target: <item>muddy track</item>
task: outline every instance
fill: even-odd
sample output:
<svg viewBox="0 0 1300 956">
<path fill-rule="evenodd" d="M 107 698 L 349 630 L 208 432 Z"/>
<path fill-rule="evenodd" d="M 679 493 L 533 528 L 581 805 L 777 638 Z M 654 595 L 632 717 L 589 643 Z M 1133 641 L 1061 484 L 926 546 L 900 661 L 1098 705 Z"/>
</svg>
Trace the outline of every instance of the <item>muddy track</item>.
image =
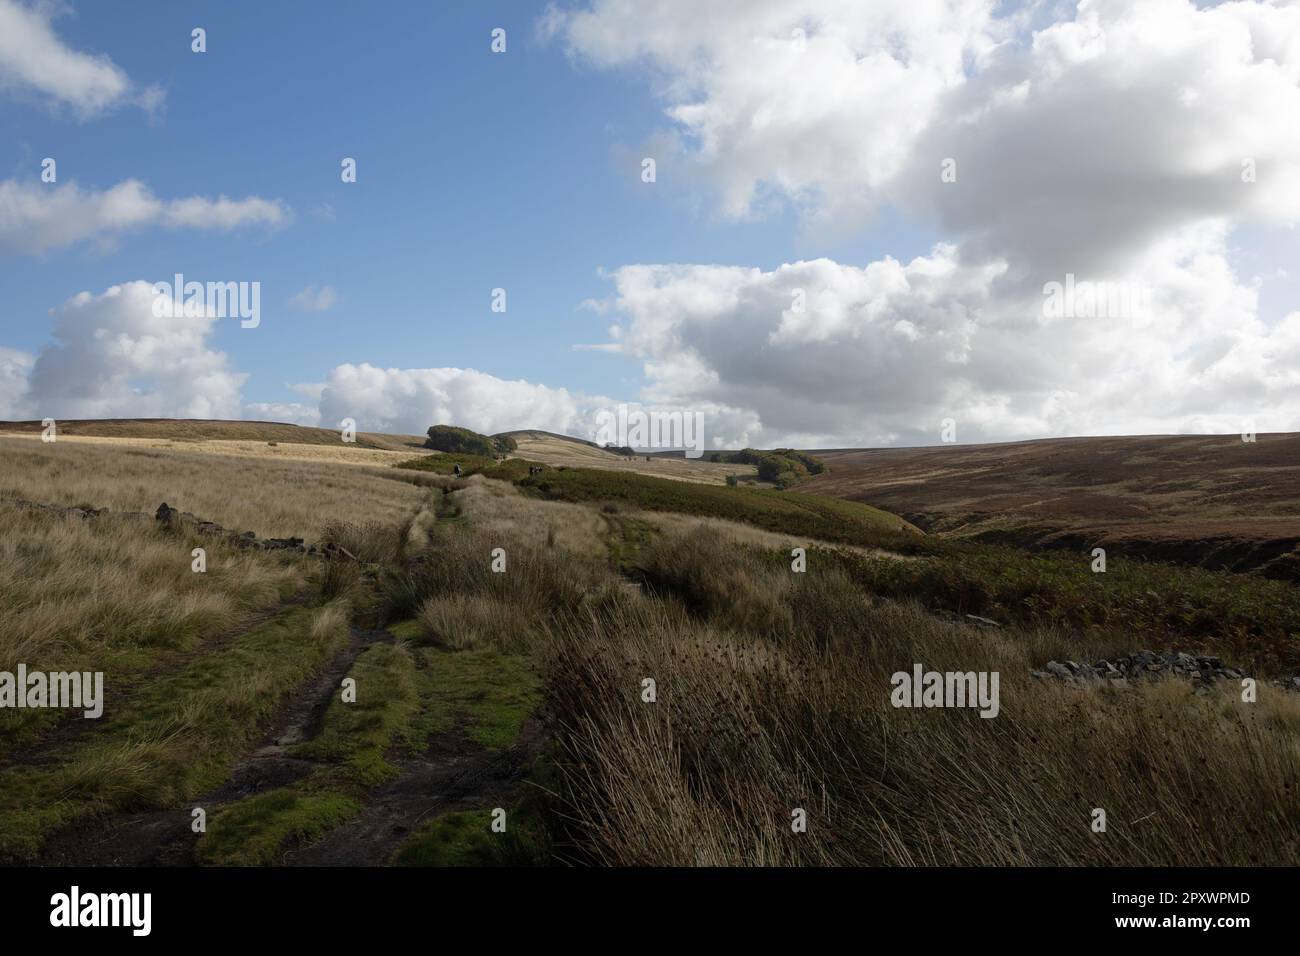
<svg viewBox="0 0 1300 956">
<path fill-rule="evenodd" d="M 394 640 L 387 630 L 367 630 L 352 626 L 348 642 L 320 673 L 286 703 L 255 747 L 235 765 L 224 783 L 180 808 L 116 815 L 65 830 L 51 838 L 39 860 L 43 865 L 133 866 L 194 866 L 197 836 L 191 829 L 193 807 L 203 807 L 209 820 L 223 807 L 250 796 L 296 783 L 321 766 L 317 762 L 290 755 L 291 748 L 320 734 L 326 710 L 360 653 L 374 644 Z M 390 783 L 369 792 L 359 815 L 313 844 L 286 850 L 280 863 L 289 866 L 377 866 L 387 864 L 403 841 L 425 821 L 449 811 L 496 806 L 502 804 L 523 778 L 545 737 L 539 723 L 531 718 L 525 722 L 515 746 L 505 751 L 484 750 L 457 730 L 433 737 L 422 754 L 389 756 L 399 775 Z"/>
<path fill-rule="evenodd" d="M 352 626 L 347 643 L 305 687 L 291 695 L 269 725 L 259 744 L 235 765 L 227 779 L 215 789 L 187 803 L 186 807 L 138 813 L 121 813 L 62 831 L 49 840 L 39 860 L 44 865 L 184 865 L 194 863 L 193 851 L 196 835 L 191 832 L 192 808 L 203 807 L 209 820 L 221 806 L 260 792 L 291 784 L 305 776 L 316 766 L 313 762 L 291 757 L 287 750 L 294 744 L 313 737 L 320 730 L 325 711 L 357 657 L 369 645 L 394 639 L 387 631 L 371 631 Z"/>
<path fill-rule="evenodd" d="M 311 845 L 286 851 L 281 862 L 287 866 L 382 866 L 388 864 L 402 843 L 425 822 L 452 810 L 489 809 L 504 802 L 523 778 L 543 739 L 539 726 L 532 718 L 525 725 L 515 746 L 506 751 L 484 750 L 455 732 L 434 737 L 423 756 L 395 760 L 400 775 L 391 783 L 371 792 L 359 815 Z"/>
</svg>

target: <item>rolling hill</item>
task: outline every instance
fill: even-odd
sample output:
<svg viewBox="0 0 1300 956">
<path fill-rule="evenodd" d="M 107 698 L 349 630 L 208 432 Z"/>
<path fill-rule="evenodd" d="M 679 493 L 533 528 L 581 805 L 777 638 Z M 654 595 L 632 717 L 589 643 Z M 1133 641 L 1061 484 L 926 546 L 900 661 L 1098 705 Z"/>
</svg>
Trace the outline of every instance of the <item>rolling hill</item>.
<svg viewBox="0 0 1300 956">
<path fill-rule="evenodd" d="M 1271 577 L 1300 580 L 1300 434 L 1260 434 L 1254 443 L 1241 442 L 1240 436 L 1151 436 L 1053 439 L 1012 443 L 862 450 L 844 449 L 815 451 L 832 469 L 800 486 L 800 491 L 867 502 L 904 517 L 929 532 L 1025 546 L 1089 550 L 1097 545 L 1133 556 L 1240 571 L 1254 570 Z"/>
<path fill-rule="evenodd" d="M 57 433 L 59 437 L 125 438 L 183 441 L 269 441 L 293 444 L 340 445 L 340 430 L 271 422 L 185 419 L 98 419 L 94 420 L 58 420 Z M 424 436 L 410 436 L 357 432 L 355 444 L 359 447 L 394 451 L 405 451 L 422 446 Z M 40 434 L 43 427 L 40 421 L 0 421 L 0 434 Z"/>
</svg>

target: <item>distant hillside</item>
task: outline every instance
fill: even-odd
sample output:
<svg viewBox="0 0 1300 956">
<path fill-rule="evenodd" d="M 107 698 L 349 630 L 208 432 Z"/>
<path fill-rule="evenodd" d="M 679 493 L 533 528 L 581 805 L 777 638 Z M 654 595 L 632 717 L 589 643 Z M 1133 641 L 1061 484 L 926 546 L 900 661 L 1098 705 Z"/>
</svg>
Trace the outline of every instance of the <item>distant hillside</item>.
<svg viewBox="0 0 1300 956">
<path fill-rule="evenodd" d="M 603 450 L 595 442 L 571 436 L 535 429 L 526 429 L 499 433 L 491 437 L 509 437 L 517 441 L 536 440 L 554 440 L 587 446 L 594 449 Z"/>
<path fill-rule="evenodd" d="M 720 485 L 725 484 L 729 475 L 753 476 L 756 468 L 750 465 L 712 463 L 702 459 L 685 459 L 680 451 L 672 454 L 646 456 L 642 453 L 628 456 L 602 448 L 593 442 L 540 430 L 521 430 L 503 433 L 517 442 L 516 455 L 539 463 L 553 466 L 584 467 L 636 473 L 682 481 Z"/>
<path fill-rule="evenodd" d="M 1239 436 L 1152 436 L 1054 439 L 1013 443 L 863 450 L 819 450 L 814 453 L 831 467 L 830 473 L 807 480 L 799 490 L 871 503 L 902 516 L 928 531 L 1031 546 L 1088 550 L 1099 545 L 1120 554 L 1242 571 L 1253 570 L 1268 576 L 1300 581 L 1300 434 L 1260 434 L 1254 443 L 1243 443 Z"/>
<path fill-rule="evenodd" d="M 340 430 L 268 422 L 174 419 L 103 419 L 99 420 L 58 420 L 57 428 L 58 435 L 109 438 L 138 438 L 204 441 L 269 441 L 304 444 L 335 445 L 340 443 Z M 388 450 L 402 451 L 420 447 L 425 437 L 358 432 L 356 444 L 361 447 Z M 43 427 L 40 421 L 0 422 L 0 434 L 40 433 Z"/>
</svg>

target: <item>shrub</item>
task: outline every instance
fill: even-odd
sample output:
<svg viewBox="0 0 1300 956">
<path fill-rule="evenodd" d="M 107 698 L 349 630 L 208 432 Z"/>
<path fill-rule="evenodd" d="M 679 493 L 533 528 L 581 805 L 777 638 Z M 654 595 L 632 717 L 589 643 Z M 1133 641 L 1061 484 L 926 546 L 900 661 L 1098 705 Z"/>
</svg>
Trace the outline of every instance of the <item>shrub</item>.
<svg viewBox="0 0 1300 956">
<path fill-rule="evenodd" d="M 507 454 L 517 449 L 517 443 L 513 438 L 504 435 L 493 437 L 486 436 L 461 427 L 446 425 L 434 425 L 427 430 L 428 437 L 423 446 L 436 451 L 457 454 L 467 454 L 493 458 L 498 454 Z"/>
</svg>

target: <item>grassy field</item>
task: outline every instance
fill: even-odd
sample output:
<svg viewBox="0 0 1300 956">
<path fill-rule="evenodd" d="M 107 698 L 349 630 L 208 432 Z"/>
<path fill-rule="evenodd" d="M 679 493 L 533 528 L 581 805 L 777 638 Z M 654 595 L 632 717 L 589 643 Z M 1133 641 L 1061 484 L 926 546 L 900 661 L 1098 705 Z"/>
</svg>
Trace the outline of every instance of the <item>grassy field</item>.
<svg viewBox="0 0 1300 956">
<path fill-rule="evenodd" d="M 392 521 L 412 510 L 425 494 L 419 486 L 403 480 L 404 473 L 390 468 L 335 467 L 330 461 L 303 462 L 241 457 L 173 449 L 148 449 L 113 443 L 80 444 L 62 440 L 47 444 L 24 439 L 0 438 L 0 499 L 19 499 L 153 514 L 162 502 L 233 529 L 255 531 L 259 536 L 319 538 L 330 521 Z"/>
<path fill-rule="evenodd" d="M 136 419 L 63 420 L 56 423 L 56 438 L 87 437 L 197 443 L 215 441 L 260 442 L 329 446 L 341 444 L 341 430 L 267 422 L 208 420 Z M 359 432 L 356 436 L 356 445 L 362 448 L 396 451 L 422 447 L 423 437 Z M 0 434 L 39 436 L 44 429 L 39 421 L 0 422 Z"/>
<path fill-rule="evenodd" d="M 62 710 L 0 710 L 0 862 L 244 865 L 1293 865 L 1300 861 L 1300 694 L 1268 683 L 1300 672 L 1300 601 L 1292 583 L 1113 557 L 1104 575 L 1090 572 L 1090 557 L 921 535 L 897 517 L 864 504 L 797 492 L 684 482 L 626 471 L 531 465 L 528 460 L 426 455 L 404 468 L 359 466 L 340 459 L 289 461 L 108 442 L 41 442 L 0 438 L 0 668 L 103 670 L 105 715 L 91 721 Z M 1047 661 L 1107 659 L 1142 648 L 1215 654 L 1260 680 L 1257 700 L 1244 701 L 1235 682 L 1199 689 L 1179 679 L 1110 687 L 1036 679 Z M 1002 695 L 996 719 L 965 708 L 900 709 L 890 705 L 890 676 L 920 663 L 930 670 L 998 672 Z M 230 527 L 342 544 L 357 561 L 242 549 L 120 512 L 152 511 L 162 499 Z M 92 518 L 16 502 L 115 508 Z M 191 548 L 208 546 L 208 571 L 191 571 Z M 1107 810 L 1108 832 L 1091 831 L 1093 809 Z M 808 547 L 806 571 L 791 568 L 794 546 Z M 791 832 L 793 811 L 807 813 L 807 832 Z M 990 616 L 1002 626 L 975 626 L 964 614 Z"/>
</svg>

